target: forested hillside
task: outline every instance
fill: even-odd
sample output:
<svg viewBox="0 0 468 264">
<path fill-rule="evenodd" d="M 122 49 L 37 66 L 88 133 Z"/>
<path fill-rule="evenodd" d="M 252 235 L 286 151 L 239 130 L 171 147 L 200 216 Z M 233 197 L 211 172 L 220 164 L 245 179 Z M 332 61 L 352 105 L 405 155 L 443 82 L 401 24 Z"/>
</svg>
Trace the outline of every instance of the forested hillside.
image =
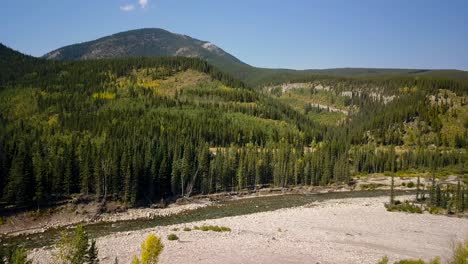
<svg viewBox="0 0 468 264">
<path fill-rule="evenodd" d="M 75 194 L 92 195 L 97 199 L 116 199 L 131 205 L 152 203 L 163 198 L 260 188 L 264 186 L 322 185 L 350 182 L 351 176 L 360 173 L 409 171 L 446 171 L 464 175 L 463 164 L 467 162 L 467 81 L 402 76 L 364 77 L 338 77 L 316 76 L 294 81 L 306 83 L 298 88 L 280 84 L 255 90 L 200 59 L 176 57 L 110 59 L 62 62 L 37 59 L 20 54 L 2 46 L 0 68 L 0 192 L 2 205 L 40 205 L 67 198 Z M 313 113 L 330 113 L 330 106 L 342 110 L 332 122 Z"/>
</svg>

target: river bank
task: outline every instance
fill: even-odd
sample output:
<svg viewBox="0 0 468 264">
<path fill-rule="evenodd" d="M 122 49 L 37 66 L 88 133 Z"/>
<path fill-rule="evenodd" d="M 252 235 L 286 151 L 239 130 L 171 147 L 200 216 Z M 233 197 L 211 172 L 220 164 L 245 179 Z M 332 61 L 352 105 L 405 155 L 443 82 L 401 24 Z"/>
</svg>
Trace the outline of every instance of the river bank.
<svg viewBox="0 0 468 264">
<path fill-rule="evenodd" d="M 189 199 L 182 199 L 175 203 L 170 203 L 166 208 L 153 208 L 149 207 L 135 208 L 127 208 L 122 204 L 118 202 L 109 201 L 106 205 L 104 212 L 99 213 L 99 203 L 94 201 L 75 203 L 71 202 L 63 205 L 38 212 L 34 211 L 23 212 L 4 218 L 4 224 L 0 226 L 0 235 L 7 236 L 13 236 L 37 233 L 42 233 L 50 229 L 54 229 L 67 226 L 75 225 L 79 223 L 87 224 L 103 222 L 114 222 L 141 219 L 146 219 L 177 214 L 198 209 L 212 204 L 217 202 L 256 197 L 263 197 L 290 194 L 302 194 L 307 195 L 334 192 L 344 192 L 366 190 L 389 190 L 390 178 L 388 177 L 378 176 L 380 177 L 370 177 L 355 179 L 353 185 L 340 185 L 323 187 L 315 186 L 303 186 L 288 188 L 266 188 L 255 190 L 207 195 L 196 196 Z M 415 178 L 396 178 L 395 182 L 396 190 L 410 191 L 416 189 L 406 187 L 408 183 L 413 182 L 413 187 L 416 180 Z"/>
<path fill-rule="evenodd" d="M 101 263 L 113 263 L 117 256 L 119 263 L 129 263 L 133 255 L 139 255 L 140 245 L 149 234 L 154 233 L 162 238 L 165 248 L 161 256 L 161 263 L 376 263 L 382 256 L 387 255 L 391 261 L 399 259 L 416 258 L 428 259 L 439 255 L 442 260 L 450 256 L 453 243 L 468 238 L 468 220 L 464 218 L 456 218 L 437 215 L 387 212 L 383 204 L 388 201 L 388 197 L 355 198 L 333 199 L 305 204 L 301 206 L 237 216 L 172 225 L 154 227 L 141 230 L 114 233 L 97 238 Z M 48 263 L 52 262 L 53 248 L 40 248 L 30 251 L 30 258 L 37 263 Z M 194 226 L 217 225 L 230 227 L 232 231 L 222 233 L 195 231 Z M 180 241 L 169 241 L 166 236 L 171 233 L 175 233 L 180 237 Z M 193 231 L 183 231 L 183 227 L 190 227 Z M 410 199 L 410 196 L 401 196 L 401 200 Z"/>
</svg>

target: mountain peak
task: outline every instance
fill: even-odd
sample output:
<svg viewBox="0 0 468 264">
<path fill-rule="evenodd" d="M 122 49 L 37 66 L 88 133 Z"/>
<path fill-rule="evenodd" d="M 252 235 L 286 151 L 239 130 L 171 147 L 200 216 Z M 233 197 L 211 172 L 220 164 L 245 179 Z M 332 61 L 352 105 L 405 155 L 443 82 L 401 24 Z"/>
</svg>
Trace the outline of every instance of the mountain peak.
<svg viewBox="0 0 468 264">
<path fill-rule="evenodd" d="M 214 44 L 210 42 L 199 40 L 186 35 L 174 33 L 168 31 L 160 28 L 143 28 L 118 33 L 94 40 L 77 44 L 67 46 L 50 52 L 44 55 L 44 58 L 58 60 L 73 60 L 94 59 L 124 57 L 137 57 L 144 56 L 148 57 L 167 56 L 173 56 L 196 57 L 207 60 L 210 63 L 219 67 L 245 67 L 247 65 Z"/>
</svg>

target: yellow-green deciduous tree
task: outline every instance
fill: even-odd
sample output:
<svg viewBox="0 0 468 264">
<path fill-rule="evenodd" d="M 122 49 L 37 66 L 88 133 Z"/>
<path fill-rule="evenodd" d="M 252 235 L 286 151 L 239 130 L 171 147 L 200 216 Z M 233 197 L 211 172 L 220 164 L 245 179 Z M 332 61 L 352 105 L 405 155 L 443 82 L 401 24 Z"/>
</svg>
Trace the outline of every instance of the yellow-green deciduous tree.
<svg viewBox="0 0 468 264">
<path fill-rule="evenodd" d="M 148 238 L 142 243 L 141 247 L 142 249 L 141 256 L 141 260 L 134 256 L 132 260 L 132 264 L 154 264 L 158 262 L 159 258 L 160 255 L 164 247 L 164 246 L 161 241 L 161 239 L 153 234 L 152 234 L 148 236 Z"/>
</svg>

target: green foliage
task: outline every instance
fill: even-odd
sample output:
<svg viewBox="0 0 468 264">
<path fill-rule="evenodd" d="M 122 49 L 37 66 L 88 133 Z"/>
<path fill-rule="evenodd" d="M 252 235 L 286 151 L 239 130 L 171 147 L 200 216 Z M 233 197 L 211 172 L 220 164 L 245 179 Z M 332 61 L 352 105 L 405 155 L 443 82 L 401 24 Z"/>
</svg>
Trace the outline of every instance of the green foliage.
<svg viewBox="0 0 468 264">
<path fill-rule="evenodd" d="M 402 260 L 394 262 L 394 264 L 433 264 L 440 264 L 440 258 L 436 257 L 428 262 L 426 262 L 420 259 L 418 260 Z M 388 264 L 389 262 L 388 258 L 389 257 L 385 256 L 376 264 Z"/>
<path fill-rule="evenodd" d="M 378 188 L 386 186 L 387 185 L 376 183 L 370 183 L 366 184 L 362 184 L 360 185 L 361 189 L 366 190 L 374 190 Z"/>
<path fill-rule="evenodd" d="M 58 251 L 55 257 L 56 261 L 61 263 L 80 264 L 86 263 L 87 264 L 95 264 L 99 263 L 98 256 L 98 250 L 93 239 L 89 245 L 89 240 L 85 230 L 82 225 L 78 225 L 75 229 L 73 233 L 71 233 L 64 231 L 58 244 Z"/>
<path fill-rule="evenodd" d="M 427 262 L 426 262 L 420 259 L 418 260 L 401 260 L 394 263 L 396 264 L 429 264 L 440 264 L 441 262 L 439 257 L 437 257 Z"/>
<path fill-rule="evenodd" d="M 88 249 L 87 255 L 86 258 L 86 262 L 84 263 L 91 264 L 97 264 L 99 263 L 98 254 L 98 250 L 96 246 L 96 242 L 95 240 L 91 240 L 91 243 Z"/>
<path fill-rule="evenodd" d="M 142 249 L 141 256 L 141 263 L 144 264 L 154 264 L 158 262 L 160 254 L 161 254 L 164 247 L 159 237 L 158 237 L 153 234 L 152 234 L 148 236 L 148 238 L 142 243 L 141 248 Z"/>
<path fill-rule="evenodd" d="M 131 264 L 140 264 L 141 262 L 137 256 L 133 256 L 132 259 Z"/>
<path fill-rule="evenodd" d="M 21 248 L 18 248 L 14 250 L 10 260 L 9 263 L 14 264 L 32 264 L 32 262 L 27 260 L 27 253 L 25 249 Z"/>
<path fill-rule="evenodd" d="M 425 264 L 425 262 L 424 261 L 420 259 L 421 260 L 403 260 L 395 262 L 395 264 Z"/>
<path fill-rule="evenodd" d="M 183 196 L 255 189 L 261 186 L 324 185 L 350 181 L 351 174 L 425 170 L 437 163 L 438 170 L 455 167 L 466 163 L 466 133 L 460 120 L 465 116 L 464 107 L 465 83 L 451 80 L 400 77 L 359 78 L 313 77 L 311 83 L 334 88 L 329 91 L 313 92 L 307 89 L 278 93 L 280 99 L 245 88 L 243 83 L 198 59 L 190 58 L 138 58 L 60 62 L 40 60 L 0 47 L 6 59 L 0 61 L 0 196 L 2 206 L 40 206 L 62 200 L 78 193 L 102 198 L 119 200 L 130 206 Z M 352 110 L 330 129 L 329 124 L 319 124 L 309 114 L 316 110 L 304 108 L 304 103 L 329 103 L 339 108 Z M 410 143 L 406 136 L 414 130 L 440 137 L 438 144 L 430 140 Z M 386 104 L 372 96 L 372 92 L 388 96 L 399 95 Z M 461 198 L 443 200 L 454 210 L 462 207 Z M 441 121 L 447 114 L 454 118 L 449 124 Z M 450 89 L 445 97 L 441 87 Z M 437 93 L 438 103 L 431 96 Z M 372 87 L 382 87 L 378 92 Z M 289 94 L 293 100 L 286 102 Z"/>
<path fill-rule="evenodd" d="M 429 206 L 427 209 L 427 211 L 431 214 L 444 214 L 445 212 L 445 210 L 441 209 L 443 208 L 433 206 Z"/>
<path fill-rule="evenodd" d="M 467 243 L 466 241 L 462 243 L 460 242 L 456 244 L 454 249 L 452 259 L 450 263 L 453 264 L 466 264 L 466 263 L 468 259 L 468 241 Z"/>
<path fill-rule="evenodd" d="M 171 233 L 173 234 L 169 234 L 167 238 L 167 239 L 171 241 L 175 240 L 179 240 L 179 237 L 175 234 Z"/>
<path fill-rule="evenodd" d="M 229 232 L 232 230 L 229 227 L 208 225 L 204 225 L 200 227 L 200 230 L 205 231 L 224 232 Z"/>
<path fill-rule="evenodd" d="M 431 214 L 454 213 L 462 213 L 467 210 L 468 200 L 468 189 L 465 183 L 462 183 L 459 178 L 458 183 L 456 186 L 445 184 L 447 185 L 440 184 L 435 182 L 435 178 L 434 177 L 432 183 L 427 203 L 428 210 Z"/>
<path fill-rule="evenodd" d="M 388 211 L 392 211 L 393 212 L 397 211 L 411 213 L 416 213 L 420 214 L 423 212 L 420 206 L 414 204 L 407 201 L 404 201 L 406 202 L 386 205 Z"/>
<path fill-rule="evenodd" d="M 376 263 L 378 264 L 388 264 L 388 260 L 389 261 L 387 256 L 383 256 L 385 257 L 381 257 L 383 258 Z"/>
<path fill-rule="evenodd" d="M 191 228 L 187 227 L 185 227 L 184 226 L 183 231 L 191 231 Z"/>
</svg>

